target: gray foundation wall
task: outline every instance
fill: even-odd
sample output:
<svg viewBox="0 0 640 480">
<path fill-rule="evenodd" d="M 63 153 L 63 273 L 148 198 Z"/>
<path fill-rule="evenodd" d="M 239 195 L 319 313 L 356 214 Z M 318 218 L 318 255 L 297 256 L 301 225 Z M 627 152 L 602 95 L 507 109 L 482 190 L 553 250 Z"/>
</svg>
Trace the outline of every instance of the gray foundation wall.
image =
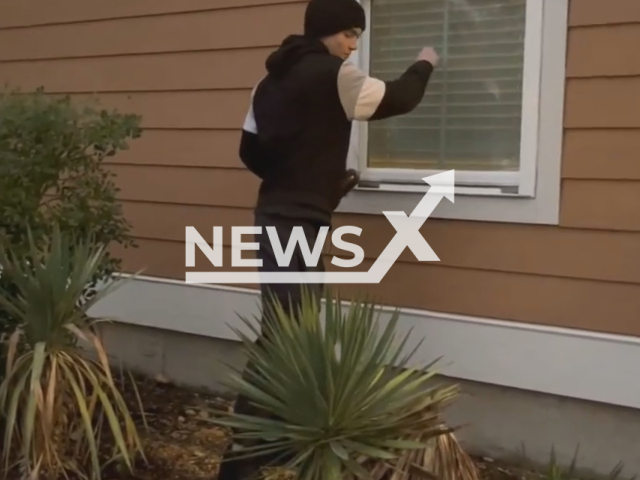
<svg viewBox="0 0 640 480">
<path fill-rule="evenodd" d="M 463 425 L 456 436 L 470 453 L 508 461 L 521 461 L 523 448 L 529 461 L 543 465 L 548 462 L 553 447 L 559 463 L 569 465 L 579 444 L 578 467 L 596 475 L 607 475 L 618 462 L 624 462 L 623 478 L 629 478 L 640 472 L 640 411 L 516 389 L 453 379 L 445 379 L 461 385 L 462 394 L 444 416 L 450 425 Z M 153 376 L 162 375 L 177 384 L 216 392 L 222 395 L 229 395 L 224 383 L 229 365 L 243 367 L 245 360 L 240 343 L 231 341 L 123 324 L 111 324 L 103 327 L 106 346 L 113 359 L 136 371 Z"/>
</svg>

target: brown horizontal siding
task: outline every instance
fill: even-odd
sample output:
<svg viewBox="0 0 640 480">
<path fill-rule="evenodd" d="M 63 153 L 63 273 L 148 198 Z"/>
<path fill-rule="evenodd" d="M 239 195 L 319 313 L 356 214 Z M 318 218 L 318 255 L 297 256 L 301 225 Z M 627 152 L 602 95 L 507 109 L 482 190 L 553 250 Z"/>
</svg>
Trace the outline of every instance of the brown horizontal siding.
<svg viewBox="0 0 640 480">
<path fill-rule="evenodd" d="M 568 80 L 565 103 L 566 104 L 564 124 L 566 128 L 640 128 L 640 77 L 630 77 L 573 79 Z"/>
<path fill-rule="evenodd" d="M 244 168 L 238 156 L 238 147 L 240 136 L 240 129 L 235 130 L 145 130 L 140 138 L 130 142 L 129 150 L 124 150 L 109 160 L 111 164 L 140 165 L 154 165 L 191 167 Z"/>
<path fill-rule="evenodd" d="M 186 168 L 158 166 L 130 165 L 113 165 L 109 167 L 118 175 L 118 185 L 121 189 L 120 198 L 126 200 L 183 204 L 251 208 L 255 203 L 258 184 L 258 179 L 245 169 Z"/>
<path fill-rule="evenodd" d="M 74 93 L 79 92 L 138 92 L 184 90 L 203 90 L 252 88 L 256 82 L 264 73 L 264 61 L 271 48 L 247 48 L 203 51 L 142 54 L 102 57 L 6 62 L 0 64 L 4 83 L 18 85 L 27 90 L 41 86 L 44 80 L 48 92 Z"/>
<path fill-rule="evenodd" d="M 63 0 L 54 7 L 41 0 L 0 6 L 1 27 L 48 26 L 0 29 L 0 72 L 10 83 L 30 89 L 43 84 L 50 93 L 74 93 L 79 99 L 97 91 L 103 105 L 141 114 L 146 131 L 130 150 L 110 160 L 118 174 L 124 208 L 141 248 L 121 252 L 128 272 L 146 268 L 145 274 L 181 279 L 184 275 L 184 226 L 194 224 L 207 239 L 213 225 L 251 225 L 258 181 L 242 167 L 237 155 L 239 135 L 253 85 L 263 73 L 265 56 L 289 33 L 300 30 L 305 1 L 249 0 L 136 0 L 113 0 L 108 7 L 96 0 Z M 560 227 L 437 220 L 428 221 L 422 232 L 443 261 L 423 265 L 407 249 L 380 285 L 351 285 L 341 289 L 347 293 L 365 289 L 387 304 L 536 323 L 640 335 L 640 238 L 640 163 L 636 161 L 640 138 L 640 60 L 635 54 L 640 22 L 640 1 L 572 0 L 570 15 L 561 216 Z M 384 217 L 340 214 L 335 225 L 354 224 L 364 228 L 358 243 L 365 248 L 367 258 L 359 270 L 367 268 L 394 232 Z M 198 268 L 209 269 L 206 259 L 198 252 Z"/>
<path fill-rule="evenodd" d="M 576 26 L 629 23 L 640 22 L 640 3 L 636 0 L 571 0 L 569 12 L 569 25 L 572 27 Z"/>
<path fill-rule="evenodd" d="M 514 224 L 502 224 L 433 220 L 426 223 L 421 232 L 439 257 L 442 265 L 459 268 L 555 276 L 640 284 L 640 233 L 577 230 Z M 194 226 L 207 242 L 212 243 L 212 230 L 214 226 L 222 226 L 224 244 L 230 246 L 232 226 L 253 226 L 253 211 L 249 208 L 238 208 L 156 204 L 124 201 L 124 212 L 135 226 L 134 233 L 138 238 L 166 240 L 183 245 L 186 226 Z M 346 234 L 343 238 L 359 245 L 364 249 L 366 258 L 373 259 L 378 257 L 396 232 L 389 223 L 374 216 L 341 214 L 336 218 L 334 229 L 344 225 L 356 225 L 362 229 L 360 236 Z M 399 256 L 401 262 L 418 263 L 414 255 L 408 248 Z M 351 257 L 350 253 L 331 247 L 327 239 L 326 248 L 339 257 Z"/>
<path fill-rule="evenodd" d="M 98 95 L 82 94 L 72 95 L 75 101 L 91 104 L 97 97 L 101 106 L 127 113 L 136 113 L 142 116 L 142 124 L 143 128 L 162 129 L 231 129 L 236 130 L 241 128 L 246 115 L 251 89 L 230 90 L 151 92 L 119 93 L 102 93 Z"/>
<path fill-rule="evenodd" d="M 129 0 L 111 0 L 107 2 L 99 0 L 66 0 L 58 1 L 54 4 L 37 0 L 28 0 L 19 2 L 7 2 L 2 7 L 1 28 L 11 28 L 93 21 L 133 17 L 175 14 L 262 5 L 269 5 L 283 3 L 293 3 L 300 0 L 182 0 L 178 2 L 174 0 L 137 0 L 133 2 Z"/>
<path fill-rule="evenodd" d="M 604 25 L 570 29 L 568 38 L 570 54 L 567 59 L 567 77 L 614 76 L 640 75 L 640 55 L 638 55 L 638 46 L 640 42 L 640 22 L 621 25 Z"/>
<path fill-rule="evenodd" d="M 565 133 L 562 172 L 563 182 L 560 224 L 564 227 L 640 231 L 640 165 L 637 154 L 640 143 L 640 59 L 636 48 L 640 41 L 640 2 L 625 0 L 602 2 L 595 0 L 572 0 L 570 10 L 569 49 L 567 59 L 567 87 L 565 103 Z"/>
<path fill-rule="evenodd" d="M 524 322 L 582 328 L 611 332 L 640 335 L 640 324 L 637 320 L 640 313 L 640 285 L 624 284 L 499 272 L 461 269 L 429 264 L 395 263 L 380 284 L 338 286 L 347 297 L 365 289 L 381 303 L 391 305 L 488 317 Z M 131 270 L 145 269 L 143 274 L 184 279 L 184 247 L 182 243 L 153 240 L 140 240 L 138 249 L 116 250 Z M 196 250 L 196 269 L 212 270 L 208 260 Z M 225 265 L 230 265 L 230 248 L 225 248 L 223 259 Z M 366 259 L 358 270 L 367 270 L 372 262 Z M 330 262 L 325 260 L 329 271 L 338 270 Z M 251 252 L 243 252 L 243 258 L 252 258 Z"/>
<path fill-rule="evenodd" d="M 599 2 L 590 0 L 572 0 L 570 12 L 569 49 L 567 60 L 567 86 L 565 104 L 565 135 L 562 171 L 563 177 L 560 223 L 562 227 L 629 231 L 640 233 L 640 163 L 636 160 L 640 142 L 640 57 L 637 53 L 637 46 L 640 42 L 640 10 L 638 2 L 628 1 Z M 600 255 L 611 260 L 616 255 L 603 246 Z M 636 261 L 633 255 L 628 260 L 634 265 Z"/>
<path fill-rule="evenodd" d="M 640 129 L 570 129 L 565 132 L 564 143 L 564 153 L 562 165 L 562 176 L 566 179 L 588 179 L 593 180 L 604 179 L 640 180 L 640 164 L 638 152 L 640 152 Z"/>
<path fill-rule="evenodd" d="M 583 181 L 565 180 L 563 184 L 561 208 L 561 224 L 567 227 L 608 229 L 613 230 L 624 230 L 640 232 L 640 181 Z M 640 242 L 637 247 L 640 249 Z"/>
<path fill-rule="evenodd" d="M 46 26 L 36 28 L 0 30 L 0 60 L 28 60 L 50 58 L 85 57 L 95 56 L 237 48 L 251 48 L 277 45 L 289 31 L 289 26 L 301 23 L 305 3 L 277 4 L 160 16 L 149 16 L 90 23 L 80 23 Z"/>
</svg>

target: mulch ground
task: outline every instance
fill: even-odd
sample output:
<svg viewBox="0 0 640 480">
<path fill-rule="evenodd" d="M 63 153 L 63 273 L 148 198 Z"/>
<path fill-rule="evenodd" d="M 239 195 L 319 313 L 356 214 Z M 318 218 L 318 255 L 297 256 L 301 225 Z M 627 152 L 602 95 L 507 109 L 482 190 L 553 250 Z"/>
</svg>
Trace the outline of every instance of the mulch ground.
<svg viewBox="0 0 640 480">
<path fill-rule="evenodd" d="M 208 419 L 212 409 L 231 409 L 231 402 L 213 395 L 181 388 L 160 379 L 151 379 L 137 377 L 137 387 L 142 399 L 148 428 L 140 430 L 148 464 L 140 463 L 134 475 L 110 473 L 104 480 L 215 480 L 218 470 L 219 461 L 228 441 L 228 434 L 224 429 L 212 424 Z M 523 475 L 516 470 L 489 459 L 476 459 L 483 480 L 523 480 Z M 131 405 L 133 414 L 137 411 L 134 394 L 130 388 L 123 393 Z M 137 421 L 142 425 L 142 417 L 136 416 Z"/>
<path fill-rule="evenodd" d="M 140 462 L 134 475 L 126 474 L 105 477 L 108 480 L 196 480 L 205 479 L 214 480 L 217 475 L 219 462 L 229 439 L 227 431 L 209 422 L 209 415 L 212 410 L 229 409 L 233 406 L 229 401 L 212 395 L 181 388 L 162 380 L 136 377 L 136 385 L 145 411 L 146 429 L 144 426 L 133 388 L 125 388 L 123 393 L 140 428 L 139 433 L 141 437 L 147 462 Z"/>
</svg>

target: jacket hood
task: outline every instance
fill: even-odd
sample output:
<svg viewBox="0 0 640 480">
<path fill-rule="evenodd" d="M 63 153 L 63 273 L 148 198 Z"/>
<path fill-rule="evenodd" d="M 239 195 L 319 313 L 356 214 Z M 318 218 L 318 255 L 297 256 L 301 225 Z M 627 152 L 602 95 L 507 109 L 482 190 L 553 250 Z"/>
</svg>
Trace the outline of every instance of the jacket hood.
<svg viewBox="0 0 640 480">
<path fill-rule="evenodd" d="M 329 53 L 328 49 L 320 40 L 301 35 L 291 35 L 286 37 L 278 49 L 269 55 L 265 63 L 266 68 L 269 73 L 276 77 L 282 76 L 291 68 L 303 57 L 308 54 L 315 53 Z"/>
</svg>

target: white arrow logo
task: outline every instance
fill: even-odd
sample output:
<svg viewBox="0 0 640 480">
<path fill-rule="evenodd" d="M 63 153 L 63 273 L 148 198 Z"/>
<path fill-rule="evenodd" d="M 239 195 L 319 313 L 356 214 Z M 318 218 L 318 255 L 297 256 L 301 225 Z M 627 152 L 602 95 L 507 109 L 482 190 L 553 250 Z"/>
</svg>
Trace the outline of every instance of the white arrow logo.
<svg viewBox="0 0 640 480">
<path fill-rule="evenodd" d="M 396 234 L 369 270 L 362 272 L 206 272 L 186 272 L 186 283 L 214 283 L 218 284 L 231 283 L 237 284 L 246 283 L 250 284 L 301 283 L 356 283 L 360 284 L 379 283 L 407 246 L 411 250 L 419 261 L 439 261 L 438 257 L 420 233 L 420 229 L 444 197 L 454 203 L 455 177 L 454 169 L 423 178 L 431 187 L 408 217 L 403 211 L 387 211 L 383 213 L 396 230 Z"/>
</svg>

